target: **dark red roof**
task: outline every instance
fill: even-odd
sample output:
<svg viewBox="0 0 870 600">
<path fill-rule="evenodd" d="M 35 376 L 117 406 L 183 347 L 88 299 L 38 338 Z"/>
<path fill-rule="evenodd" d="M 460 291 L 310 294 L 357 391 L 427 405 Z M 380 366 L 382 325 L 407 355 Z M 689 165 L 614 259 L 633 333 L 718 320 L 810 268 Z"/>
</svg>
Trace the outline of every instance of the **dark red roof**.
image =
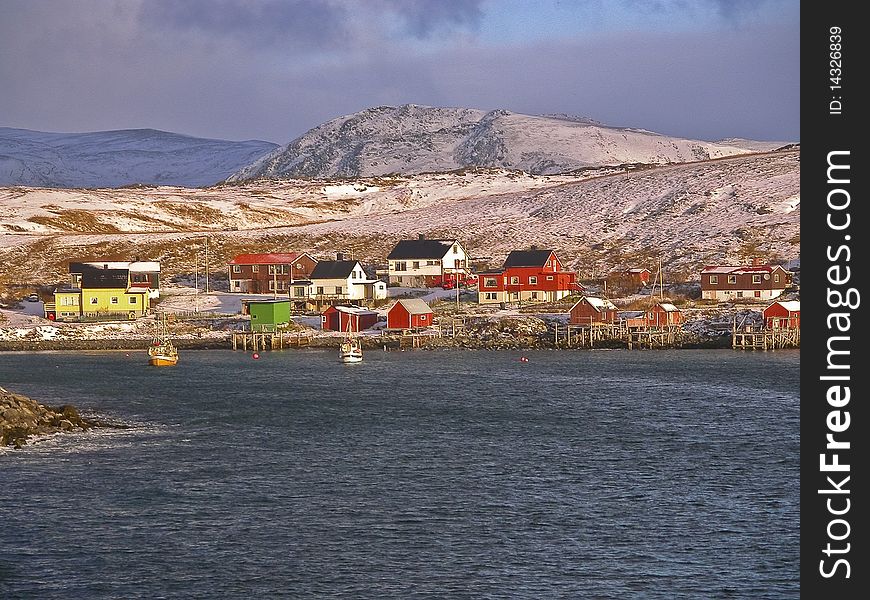
<svg viewBox="0 0 870 600">
<path fill-rule="evenodd" d="M 244 254 L 238 255 L 231 260 L 229 264 L 247 265 L 262 264 L 288 264 L 292 263 L 305 254 L 302 252 L 292 252 L 290 253 L 274 253 L 252 254 Z"/>
</svg>

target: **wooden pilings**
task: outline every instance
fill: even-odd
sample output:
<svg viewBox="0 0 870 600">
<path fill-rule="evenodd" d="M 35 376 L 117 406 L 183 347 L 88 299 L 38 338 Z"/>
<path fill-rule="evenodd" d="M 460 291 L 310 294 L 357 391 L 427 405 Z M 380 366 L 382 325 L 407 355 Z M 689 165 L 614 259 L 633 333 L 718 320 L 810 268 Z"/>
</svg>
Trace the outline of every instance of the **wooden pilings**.
<svg viewBox="0 0 870 600">
<path fill-rule="evenodd" d="M 233 350 L 256 351 L 275 350 L 283 349 L 285 346 L 290 348 L 307 346 L 311 343 L 311 338 L 310 334 L 300 332 L 296 333 L 261 331 L 243 331 L 239 332 L 233 332 L 231 340 Z"/>
</svg>

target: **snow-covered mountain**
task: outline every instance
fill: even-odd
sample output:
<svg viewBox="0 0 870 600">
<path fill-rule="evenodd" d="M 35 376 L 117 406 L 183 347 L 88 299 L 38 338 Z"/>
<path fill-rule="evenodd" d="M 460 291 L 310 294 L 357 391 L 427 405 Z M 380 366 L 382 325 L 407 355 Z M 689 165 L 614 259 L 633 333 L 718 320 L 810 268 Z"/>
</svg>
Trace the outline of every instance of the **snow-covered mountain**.
<svg viewBox="0 0 870 600">
<path fill-rule="evenodd" d="M 113 188 L 137 184 L 199 187 L 214 184 L 277 147 L 273 142 L 249 141 L 238 142 L 198 138 L 149 129 L 140 129 L 82 133 L 52 133 L 10 128 L 0 128 L 0 186 L 18 185 L 57 188 Z"/>
<path fill-rule="evenodd" d="M 413 174 L 450 171 L 470 167 L 494 167 L 520 170 L 533 174 L 556 174 L 592 167 L 632 164 L 659 164 L 695 161 L 774 149 L 788 143 L 730 139 L 719 143 L 670 137 L 639 129 L 609 127 L 589 119 L 559 115 L 534 116 L 499 110 L 487 112 L 477 109 L 432 107 L 409 104 L 397 107 L 380 106 L 337 118 L 322 124 L 231 175 L 226 181 L 243 181 L 256 178 L 331 177 L 364 177 L 391 174 Z"/>
</svg>

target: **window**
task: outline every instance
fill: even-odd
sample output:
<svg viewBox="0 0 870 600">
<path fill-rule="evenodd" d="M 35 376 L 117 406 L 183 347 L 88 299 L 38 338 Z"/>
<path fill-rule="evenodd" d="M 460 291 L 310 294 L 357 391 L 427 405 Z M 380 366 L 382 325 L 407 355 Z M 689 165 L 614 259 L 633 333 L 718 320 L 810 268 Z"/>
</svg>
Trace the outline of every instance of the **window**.
<svg viewBox="0 0 870 600">
<path fill-rule="evenodd" d="M 118 297 L 114 296 L 112 297 L 110 297 L 110 303 L 114 305 L 118 304 Z"/>
<path fill-rule="evenodd" d="M 438 265 L 439 263 L 439 261 L 435 260 L 429 260 L 428 262 L 427 260 L 427 265 L 432 266 Z"/>
<path fill-rule="evenodd" d="M 90 297 L 90 304 L 95 305 L 99 304 L 98 303 L 98 298 L 96 297 Z"/>
<path fill-rule="evenodd" d="M 553 281 L 555 276 L 549 275 L 545 277 L 547 281 Z"/>
<path fill-rule="evenodd" d="M 241 271 L 241 266 L 239 265 L 233 265 L 232 270 L 233 273 L 240 273 Z"/>
<path fill-rule="evenodd" d="M 718 275 L 710 275 L 709 278 L 709 283 L 712 284 L 718 284 Z"/>
<path fill-rule="evenodd" d="M 421 314 L 420 320 L 422 321 L 426 321 L 428 315 L 424 315 L 426 314 L 422 315 Z"/>
<path fill-rule="evenodd" d="M 316 289 L 316 294 L 319 295 L 323 295 L 324 293 L 324 287 L 322 286 L 317 286 Z"/>
<path fill-rule="evenodd" d="M 233 283 L 233 287 L 236 289 L 240 289 L 240 283 L 238 280 L 234 280 Z"/>
<path fill-rule="evenodd" d="M 537 285 L 537 277 L 535 276 L 530 276 L 528 281 L 530 285 Z"/>
<path fill-rule="evenodd" d="M 779 283 L 780 279 L 780 275 L 779 273 L 775 273 L 773 278 L 774 282 Z"/>
<path fill-rule="evenodd" d="M 743 297 L 743 291 L 737 291 L 736 294 L 737 297 L 739 298 Z"/>
<path fill-rule="evenodd" d="M 61 306 L 73 306 L 78 305 L 78 297 L 74 296 L 65 296 L 61 298 Z"/>
<path fill-rule="evenodd" d="M 298 286 L 294 287 L 294 296 L 298 298 L 306 296 L 305 295 L 305 288 L 301 286 Z"/>
<path fill-rule="evenodd" d="M 487 300 L 497 300 L 498 296 L 497 292 L 485 292 L 484 295 L 484 299 Z"/>
<path fill-rule="evenodd" d="M 407 269 L 407 263 L 404 261 L 396 261 L 395 264 L 394 270 L 398 272 L 399 271 L 406 271 Z"/>
<path fill-rule="evenodd" d="M 268 265 L 268 273 L 269 275 L 273 275 L 276 274 L 276 266 L 274 265 Z"/>
<path fill-rule="evenodd" d="M 531 293 L 531 299 L 538 299 L 538 292 L 534 291 L 532 292 Z"/>
<path fill-rule="evenodd" d="M 519 278 L 518 276 L 514 276 L 510 278 L 510 281 L 511 285 L 519 285 Z"/>
<path fill-rule="evenodd" d="M 752 283 L 755 284 L 759 284 L 762 282 L 762 278 L 761 274 L 753 274 L 752 277 Z"/>
<path fill-rule="evenodd" d="M 730 284 L 735 284 L 737 283 L 737 279 L 736 275 L 728 275 L 727 278 L 727 283 Z"/>
<path fill-rule="evenodd" d="M 259 271 L 259 265 L 252 265 L 252 267 L 251 268 L 253 273 L 258 273 Z"/>
<path fill-rule="evenodd" d="M 342 295 L 343 293 L 343 288 L 340 286 L 336 286 L 335 289 L 335 294 L 338 295 Z"/>
<path fill-rule="evenodd" d="M 759 298 L 761 297 L 761 292 L 760 290 L 756 290 L 755 292 L 754 290 L 754 297 Z"/>
<path fill-rule="evenodd" d="M 130 296 L 129 299 L 129 304 L 131 305 L 136 305 L 138 300 L 136 296 Z"/>
<path fill-rule="evenodd" d="M 412 268 L 415 269 L 419 269 L 420 267 L 420 261 L 412 261 Z"/>
<path fill-rule="evenodd" d="M 484 287 L 488 287 L 492 288 L 497 286 L 497 279 L 494 277 L 485 277 L 484 280 Z"/>
<path fill-rule="evenodd" d="M 268 289 L 270 290 L 274 290 L 275 288 L 275 281 L 270 279 L 268 282 Z"/>
<path fill-rule="evenodd" d="M 452 252 L 455 254 L 459 254 L 459 246 L 458 244 L 454 244 L 452 248 Z"/>
</svg>

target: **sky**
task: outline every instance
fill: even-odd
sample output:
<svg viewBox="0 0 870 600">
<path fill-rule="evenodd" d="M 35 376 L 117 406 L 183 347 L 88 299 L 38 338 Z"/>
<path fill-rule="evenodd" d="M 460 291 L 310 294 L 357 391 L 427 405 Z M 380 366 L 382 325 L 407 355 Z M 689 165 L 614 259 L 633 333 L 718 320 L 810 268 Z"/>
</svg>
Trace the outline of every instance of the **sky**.
<svg viewBox="0 0 870 600">
<path fill-rule="evenodd" d="M 770 141 L 800 141 L 800 3 L 796 0 L 0 0 L 0 126 L 52 132 L 81 132 L 149 128 L 199 137 L 239 141 L 257 139 L 284 145 L 323 122 L 372 107 L 410 104 L 588 117 L 610 126 L 641 128 L 671 136 L 710 141 L 732 137 Z"/>
</svg>

